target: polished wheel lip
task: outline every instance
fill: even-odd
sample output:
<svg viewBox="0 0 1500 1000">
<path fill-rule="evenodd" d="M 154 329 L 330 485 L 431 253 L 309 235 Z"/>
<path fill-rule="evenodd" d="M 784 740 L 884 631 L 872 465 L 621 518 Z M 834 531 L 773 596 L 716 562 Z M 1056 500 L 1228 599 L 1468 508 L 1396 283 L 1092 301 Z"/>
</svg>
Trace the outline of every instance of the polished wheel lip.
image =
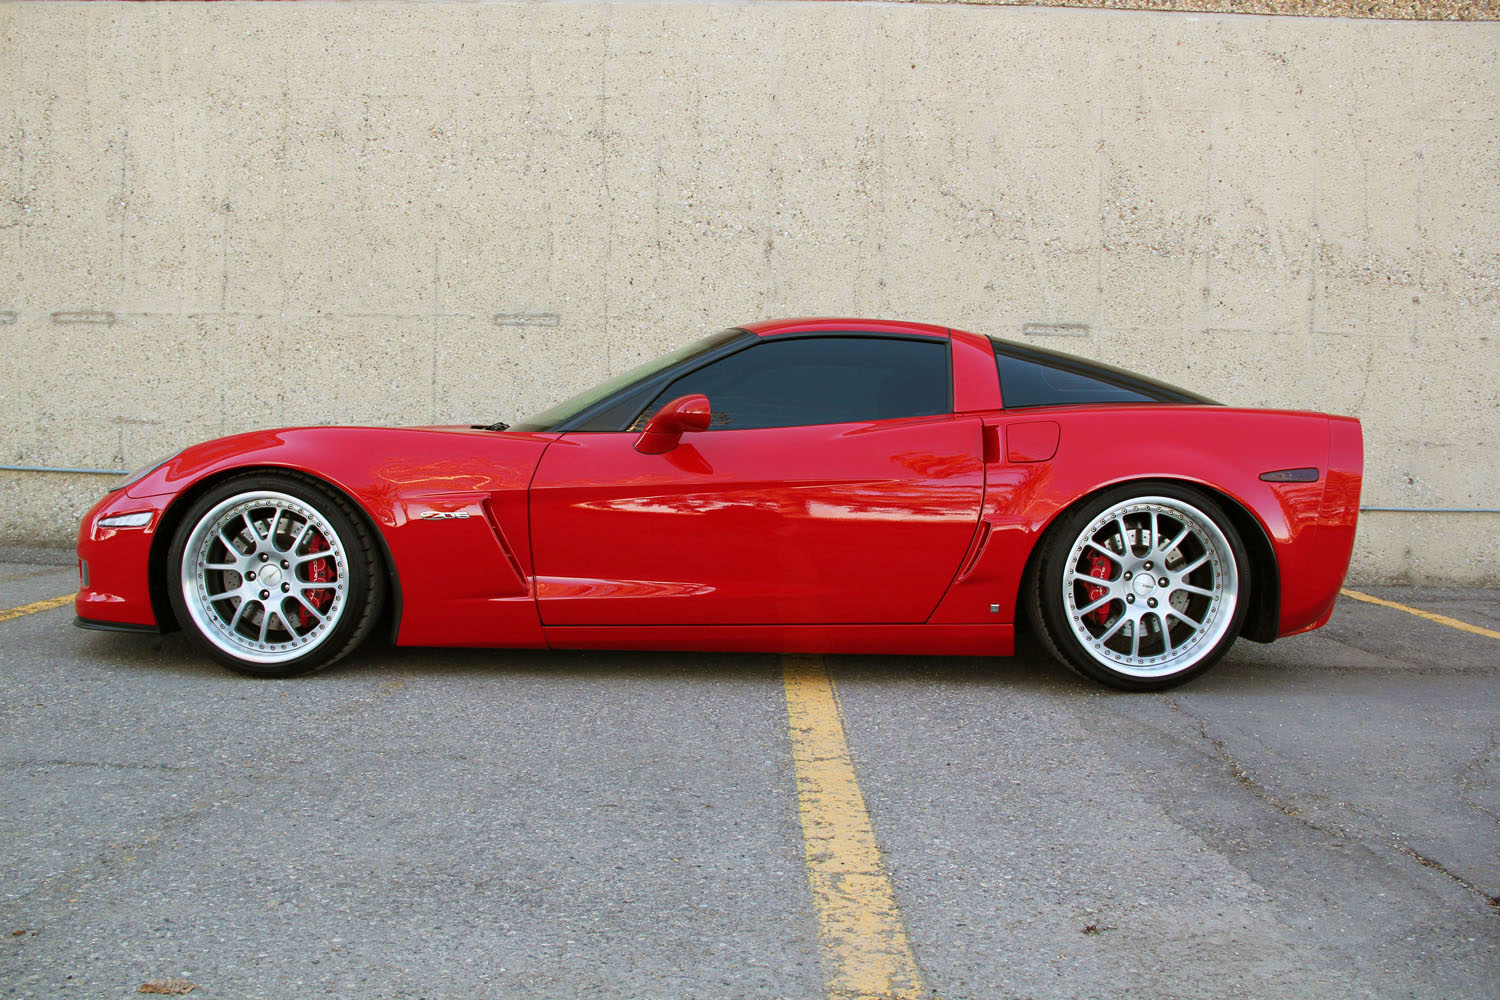
<svg viewBox="0 0 1500 1000">
<path fill-rule="evenodd" d="M 1077 534 L 1066 558 L 1061 586 L 1062 605 L 1067 623 L 1086 654 L 1096 663 L 1111 672 L 1142 679 L 1161 679 L 1192 669 L 1217 646 L 1231 626 L 1238 597 L 1239 576 L 1231 542 L 1211 516 L 1189 501 L 1152 494 L 1114 503 L 1098 514 Z M 1156 617 L 1161 626 L 1170 618 L 1194 626 L 1194 632 L 1167 652 L 1146 656 L 1123 653 L 1105 645 L 1114 628 L 1099 636 L 1090 630 L 1086 617 L 1092 612 L 1117 600 L 1123 609 L 1119 622 L 1132 622 L 1132 630 L 1138 635 L 1148 617 Z M 1186 527 L 1164 546 L 1154 529 L 1150 550 L 1144 554 L 1116 553 L 1095 542 L 1101 531 L 1116 525 L 1124 531 L 1123 519 L 1131 514 L 1153 514 L 1153 526 L 1162 513 Z M 1117 567 L 1110 579 L 1099 579 L 1076 571 L 1088 550 L 1105 554 Z M 1202 547 L 1203 553 L 1188 569 L 1165 570 L 1165 560 L 1192 536 Z M 1198 622 L 1176 611 L 1171 602 L 1175 594 L 1206 597 L 1209 603 Z M 1099 599 L 1080 606 L 1075 597 L 1077 583 L 1103 588 L 1107 592 Z M 1190 583 L 1186 577 L 1205 566 L 1212 572 L 1212 585 L 1206 588 Z"/>
<path fill-rule="evenodd" d="M 222 652 L 244 662 L 271 666 L 299 659 L 328 641 L 347 607 L 349 560 L 342 540 L 327 518 L 314 506 L 294 496 L 272 490 L 249 490 L 223 499 L 198 519 L 184 545 L 178 581 L 186 609 L 201 635 Z M 295 589 L 297 596 L 309 590 L 332 590 L 334 595 L 317 626 L 290 642 L 258 642 L 238 633 L 216 608 L 231 593 L 259 605 L 263 616 L 269 606 L 278 604 Z M 237 557 L 232 563 L 209 564 L 208 555 L 215 542 L 224 542 L 220 532 L 238 519 L 243 525 L 247 512 L 269 508 L 277 511 L 276 518 L 289 513 L 306 524 L 286 549 L 278 545 L 274 529 L 266 538 L 252 528 L 257 545 L 246 554 L 234 549 Z M 311 587 L 296 578 L 295 566 L 321 558 L 334 561 L 334 579 Z M 245 570 L 255 571 L 263 566 L 276 567 L 276 596 L 261 598 L 262 588 L 245 580 Z M 239 574 L 242 583 L 235 589 L 210 595 L 208 574 L 227 571 Z M 296 550 L 308 530 L 315 530 L 330 547 L 315 554 L 297 555 Z M 283 559 L 291 565 L 283 572 L 281 565 Z"/>
</svg>

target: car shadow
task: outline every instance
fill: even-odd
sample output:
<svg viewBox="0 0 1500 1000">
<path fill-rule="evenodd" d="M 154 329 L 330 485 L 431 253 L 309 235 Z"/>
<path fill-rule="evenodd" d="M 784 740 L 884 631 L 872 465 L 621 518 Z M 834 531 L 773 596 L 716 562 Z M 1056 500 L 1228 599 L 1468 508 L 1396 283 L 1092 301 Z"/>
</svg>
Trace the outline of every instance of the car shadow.
<svg viewBox="0 0 1500 1000">
<path fill-rule="evenodd" d="M 497 675 L 562 681 L 678 678 L 686 682 L 758 683 L 781 679 L 781 656 L 773 653 L 685 652 L 418 647 L 397 647 L 377 636 L 337 664 L 298 680 L 307 683 L 365 678 L 378 680 Z M 824 658 L 836 683 L 891 686 L 945 684 L 1096 697 L 1139 698 L 1150 694 L 1121 692 L 1084 679 L 1053 660 L 1028 631 L 1018 632 L 1015 656 L 999 657 L 828 654 Z M 1358 672 L 1368 684 L 1380 676 L 1408 673 L 1410 669 L 1365 669 L 1333 663 L 1316 642 L 1296 637 L 1268 647 L 1241 641 L 1221 663 L 1178 690 L 1193 693 L 1257 694 L 1262 692 L 1303 690 L 1309 682 L 1331 682 L 1334 676 Z M 64 646 L 80 661 L 154 673 L 230 681 L 248 681 L 212 660 L 181 632 L 153 635 L 84 631 L 68 627 Z"/>
<path fill-rule="evenodd" d="M 371 642 L 316 676 L 440 676 L 502 673 L 519 677 L 651 679 L 678 677 L 684 680 L 717 682 L 781 680 L 781 654 L 672 651 L 546 650 L 421 647 L 396 647 L 384 642 Z M 988 657 L 825 654 L 824 659 L 837 684 L 840 680 L 870 684 L 947 683 L 1057 691 L 1094 691 L 1100 689 L 1055 662 L 1027 636 L 1020 637 L 1014 657 Z"/>
</svg>

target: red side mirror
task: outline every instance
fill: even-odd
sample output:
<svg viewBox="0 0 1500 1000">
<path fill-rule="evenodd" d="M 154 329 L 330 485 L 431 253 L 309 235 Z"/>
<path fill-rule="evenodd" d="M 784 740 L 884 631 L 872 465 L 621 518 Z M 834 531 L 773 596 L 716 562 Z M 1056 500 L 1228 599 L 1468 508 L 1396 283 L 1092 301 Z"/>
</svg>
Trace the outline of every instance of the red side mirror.
<svg viewBox="0 0 1500 1000">
<path fill-rule="evenodd" d="M 678 444 L 683 433 L 704 431 L 709 427 L 711 416 L 709 400 L 703 394 L 693 394 L 674 399 L 663 406 L 651 419 L 634 445 L 635 449 L 644 454 L 662 454 L 669 451 Z"/>
</svg>

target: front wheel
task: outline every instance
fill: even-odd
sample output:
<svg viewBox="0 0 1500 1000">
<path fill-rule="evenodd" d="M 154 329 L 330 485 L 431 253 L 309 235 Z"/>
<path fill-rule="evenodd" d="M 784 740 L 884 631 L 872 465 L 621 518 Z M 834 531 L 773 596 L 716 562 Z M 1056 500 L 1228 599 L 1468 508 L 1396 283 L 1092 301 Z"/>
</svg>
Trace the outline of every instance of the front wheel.
<svg viewBox="0 0 1500 1000">
<path fill-rule="evenodd" d="M 168 588 L 174 612 L 189 636 L 218 661 L 241 673 L 265 677 L 292 677 L 325 667 L 355 648 L 371 631 L 384 599 L 384 579 L 371 535 L 349 502 L 312 480 L 286 474 L 251 474 L 230 479 L 198 499 L 180 525 L 169 551 Z"/>
<path fill-rule="evenodd" d="M 1250 566 L 1247 552 L 1232 523 L 1214 501 L 1197 490 L 1168 483 L 1126 485 L 1107 490 L 1076 510 L 1048 535 L 1030 594 L 1030 618 L 1041 640 L 1058 659 L 1085 676 L 1124 690 L 1158 690 L 1177 685 L 1203 672 L 1227 652 L 1241 629 L 1250 597 Z"/>
</svg>

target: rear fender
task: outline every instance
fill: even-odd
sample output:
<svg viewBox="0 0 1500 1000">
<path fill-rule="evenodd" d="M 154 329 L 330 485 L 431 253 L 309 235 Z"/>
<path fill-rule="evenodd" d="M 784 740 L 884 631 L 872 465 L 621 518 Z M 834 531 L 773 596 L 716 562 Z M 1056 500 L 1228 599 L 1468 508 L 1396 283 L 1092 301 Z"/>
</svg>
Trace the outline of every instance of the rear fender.
<svg viewBox="0 0 1500 1000">
<path fill-rule="evenodd" d="M 1170 481 L 1199 488 L 1220 501 L 1248 546 L 1252 560 L 1252 603 L 1243 634 L 1262 642 L 1312 625 L 1335 594 L 1348 559 L 1334 572 L 1317 572 L 1310 564 L 1323 557 L 1318 537 L 1329 458 L 1329 418 L 1321 414 L 1189 406 L 1098 406 L 1027 411 L 986 419 L 1003 441 L 1009 423 L 1034 423 L 1041 414 L 1061 427 L 1056 453 L 1044 461 L 1013 461 L 1017 454 L 1004 447 L 986 450 L 987 494 L 977 544 L 931 621 L 943 623 L 1015 622 L 1020 589 L 1048 531 L 1070 510 L 1101 490 L 1127 482 Z M 1319 468 L 1318 483 L 1273 483 L 1260 480 L 1261 472 L 1304 467 Z M 1301 575 L 1295 589 L 1283 585 L 1295 573 Z"/>
</svg>

